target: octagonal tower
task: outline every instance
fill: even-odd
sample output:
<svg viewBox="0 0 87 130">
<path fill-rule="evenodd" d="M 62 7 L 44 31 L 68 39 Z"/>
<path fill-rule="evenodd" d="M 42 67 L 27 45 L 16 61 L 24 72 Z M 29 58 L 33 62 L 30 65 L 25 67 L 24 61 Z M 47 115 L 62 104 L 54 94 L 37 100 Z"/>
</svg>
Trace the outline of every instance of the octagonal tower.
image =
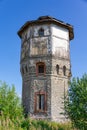
<svg viewBox="0 0 87 130">
<path fill-rule="evenodd" d="M 40 17 L 36 20 L 29 21 L 24 24 L 20 29 L 18 32 L 18 34 L 21 39 L 21 50 L 20 63 L 20 67 L 22 78 L 22 102 L 24 107 L 25 113 L 30 115 L 30 117 L 38 119 L 49 119 L 53 121 L 65 121 L 65 117 L 61 114 L 64 110 L 63 111 L 64 106 L 63 102 L 64 100 L 64 96 L 68 88 L 68 81 L 70 80 L 71 74 L 70 50 L 70 40 L 72 40 L 74 36 L 73 33 L 73 27 L 70 25 L 49 16 L 44 16 Z"/>
</svg>

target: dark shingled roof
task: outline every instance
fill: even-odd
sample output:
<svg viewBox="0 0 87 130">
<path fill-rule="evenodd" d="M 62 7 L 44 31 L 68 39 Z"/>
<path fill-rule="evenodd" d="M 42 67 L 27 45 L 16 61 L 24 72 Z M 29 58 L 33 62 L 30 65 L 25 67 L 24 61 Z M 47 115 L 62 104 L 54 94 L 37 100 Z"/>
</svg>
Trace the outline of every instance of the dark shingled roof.
<svg viewBox="0 0 87 130">
<path fill-rule="evenodd" d="M 34 25 L 38 25 L 50 23 L 51 24 L 52 23 L 67 29 L 69 30 L 69 36 L 71 41 L 74 37 L 73 28 L 73 26 L 67 23 L 65 23 L 62 21 L 57 19 L 50 16 L 41 16 L 36 20 L 28 21 L 22 26 L 18 32 L 18 34 L 20 37 L 21 39 L 21 35 L 24 30 L 29 26 Z"/>
</svg>

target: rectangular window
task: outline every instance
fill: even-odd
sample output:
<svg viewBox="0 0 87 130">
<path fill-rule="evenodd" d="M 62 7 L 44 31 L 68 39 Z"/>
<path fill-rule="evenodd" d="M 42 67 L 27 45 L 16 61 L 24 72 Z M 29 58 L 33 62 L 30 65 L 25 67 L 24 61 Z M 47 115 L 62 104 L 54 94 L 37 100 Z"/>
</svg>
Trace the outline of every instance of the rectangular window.
<svg viewBox="0 0 87 130">
<path fill-rule="evenodd" d="M 37 97 L 37 112 L 38 110 L 41 111 L 39 110 L 44 111 L 44 107 L 45 109 L 44 105 L 45 99 L 45 95 L 43 94 L 38 94 Z"/>
<path fill-rule="evenodd" d="M 44 36 L 44 29 L 41 28 L 38 32 L 39 34 L 39 36 Z"/>
<path fill-rule="evenodd" d="M 44 65 L 38 65 L 38 73 L 44 73 Z"/>
<path fill-rule="evenodd" d="M 39 112 L 45 112 L 46 108 L 46 100 L 45 102 L 46 98 L 46 95 L 43 93 L 38 93 L 37 92 L 36 96 L 35 100 L 36 98 L 35 108 L 36 110 L 34 111 Z"/>
<path fill-rule="evenodd" d="M 37 76 L 40 75 L 45 75 L 46 71 L 46 67 L 44 63 L 43 62 L 40 62 L 36 63 L 36 72 Z"/>
</svg>

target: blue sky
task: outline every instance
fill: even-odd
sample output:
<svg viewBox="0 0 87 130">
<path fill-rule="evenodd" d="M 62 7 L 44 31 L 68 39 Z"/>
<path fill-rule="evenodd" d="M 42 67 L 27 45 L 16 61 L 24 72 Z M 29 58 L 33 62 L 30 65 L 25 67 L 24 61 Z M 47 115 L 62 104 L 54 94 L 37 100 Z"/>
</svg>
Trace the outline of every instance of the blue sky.
<svg viewBox="0 0 87 130">
<path fill-rule="evenodd" d="M 16 86 L 16 90 L 19 95 L 21 95 L 22 85 L 22 81 L 20 71 L 20 45 L 21 41 L 17 34 L 17 32 L 22 25 L 27 21 L 30 20 L 34 20 L 38 18 L 39 16 L 48 15 L 49 15 L 63 21 L 72 25 L 73 25 L 74 29 L 74 38 L 71 42 L 70 45 L 72 69 L 72 75 L 75 77 L 80 77 L 85 73 L 87 73 L 87 1 L 85 0 L 0 0 L 0 80 L 5 81 L 10 85 L 13 84 Z"/>
</svg>

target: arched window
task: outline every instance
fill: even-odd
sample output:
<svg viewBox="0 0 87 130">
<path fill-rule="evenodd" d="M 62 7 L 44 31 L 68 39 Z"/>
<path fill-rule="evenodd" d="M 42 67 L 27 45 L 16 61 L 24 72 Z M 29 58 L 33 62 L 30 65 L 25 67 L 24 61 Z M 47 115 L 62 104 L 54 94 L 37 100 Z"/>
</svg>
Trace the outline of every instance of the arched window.
<svg viewBox="0 0 87 130">
<path fill-rule="evenodd" d="M 22 74 L 24 74 L 24 67 L 22 67 Z"/>
<path fill-rule="evenodd" d="M 66 76 L 66 66 L 63 66 L 63 75 Z"/>
<path fill-rule="evenodd" d="M 39 75 L 44 75 L 45 73 L 45 66 L 44 62 L 38 62 L 36 65 L 36 74 Z"/>
<path fill-rule="evenodd" d="M 38 32 L 39 36 L 44 36 L 44 29 L 42 28 L 40 28 Z"/>
<path fill-rule="evenodd" d="M 25 67 L 25 71 L 27 74 L 28 71 L 27 64 Z"/>
<path fill-rule="evenodd" d="M 56 67 L 56 71 L 58 75 L 59 73 L 59 65 L 57 63 Z"/>
</svg>

